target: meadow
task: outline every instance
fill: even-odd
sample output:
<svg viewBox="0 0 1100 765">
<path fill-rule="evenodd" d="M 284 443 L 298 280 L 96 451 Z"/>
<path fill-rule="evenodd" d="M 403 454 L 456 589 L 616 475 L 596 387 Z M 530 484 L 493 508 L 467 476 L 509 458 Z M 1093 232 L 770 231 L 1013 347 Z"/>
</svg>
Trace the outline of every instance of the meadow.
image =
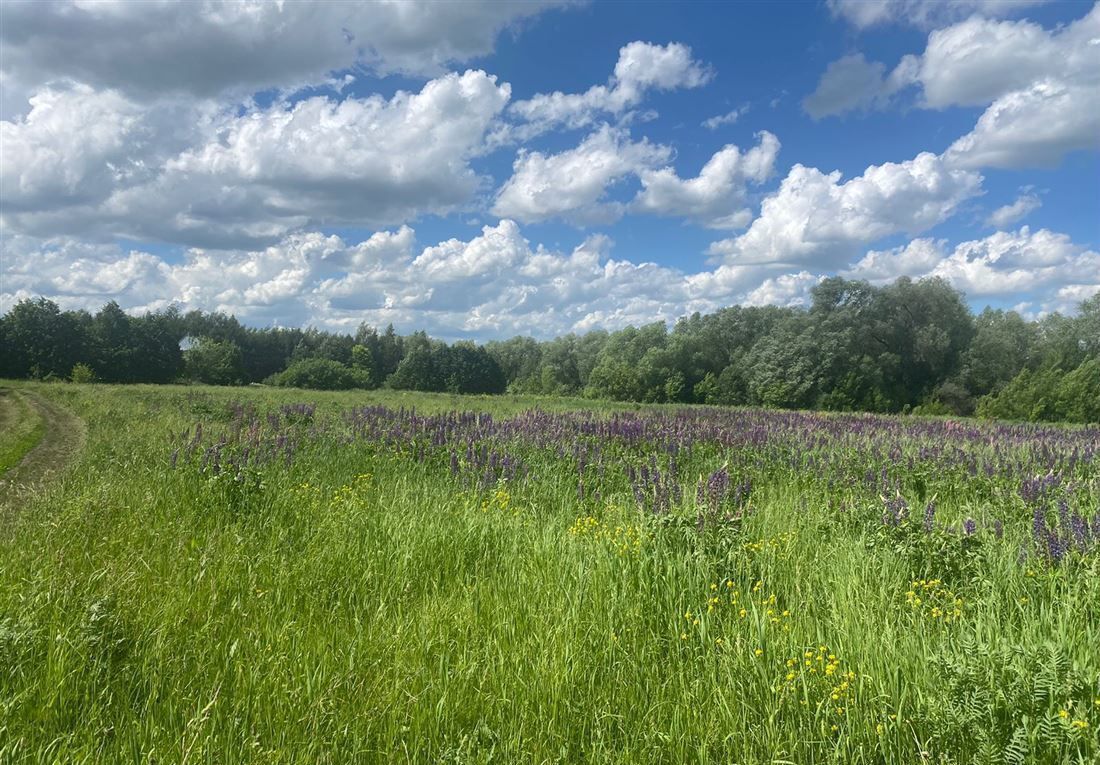
<svg viewBox="0 0 1100 765">
<path fill-rule="evenodd" d="M 65 408 L 83 419 L 88 433 L 76 461 L 33 490 L 0 502 L 0 763 L 1017 763 L 1097 763 L 1100 755 L 1100 429 L 745 409 L 601 404 L 571 399 L 184 387 L 9 383 L 11 389 Z M 13 443 L 42 427 L 30 421 Z"/>
</svg>

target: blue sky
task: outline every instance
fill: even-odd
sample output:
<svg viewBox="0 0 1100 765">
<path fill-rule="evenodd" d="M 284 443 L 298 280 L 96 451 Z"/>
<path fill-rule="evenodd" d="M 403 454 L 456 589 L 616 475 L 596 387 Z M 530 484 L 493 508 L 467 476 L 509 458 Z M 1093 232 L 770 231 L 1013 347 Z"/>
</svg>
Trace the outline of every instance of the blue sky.
<svg viewBox="0 0 1100 765">
<path fill-rule="evenodd" d="M 23 298 L 44 294 L 67 307 L 96 308 L 112 298 L 135 314 L 171 305 L 229 312 L 254 325 L 311 325 L 352 331 L 362 321 L 455 339 L 609 329 L 737 304 L 805 305 L 816 281 L 833 273 L 883 283 L 900 276 L 941 276 L 965 291 L 972 305 L 1014 308 L 1030 316 L 1070 310 L 1100 286 L 1100 10 L 1090 3 L 893 0 L 880 2 L 714 3 L 409 2 L 398 4 L 135 4 L 7 3 L 2 8 L 0 222 L 0 312 Z"/>
</svg>

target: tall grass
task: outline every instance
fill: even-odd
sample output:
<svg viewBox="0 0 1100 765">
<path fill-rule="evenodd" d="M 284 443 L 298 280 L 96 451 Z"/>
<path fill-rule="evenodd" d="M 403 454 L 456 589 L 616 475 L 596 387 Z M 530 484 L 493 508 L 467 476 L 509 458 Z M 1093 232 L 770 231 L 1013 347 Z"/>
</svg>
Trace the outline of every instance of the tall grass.
<svg viewBox="0 0 1100 765">
<path fill-rule="evenodd" d="M 1058 566 L 1034 555 L 1020 563 L 1033 521 L 1016 496 L 977 493 L 956 475 L 927 478 L 945 523 L 992 514 L 1004 519 L 1005 533 L 925 535 L 900 531 L 864 509 L 837 506 L 849 490 L 785 467 L 761 465 L 747 507 L 734 520 L 697 524 L 694 482 L 732 458 L 723 448 L 700 447 L 679 464 L 685 496 L 660 517 L 639 509 L 611 454 L 601 497 L 579 488 L 575 460 L 548 447 L 527 449 L 528 478 L 484 486 L 451 474 L 445 452 L 425 458 L 375 442 L 344 439 L 340 411 L 369 403 L 431 411 L 483 408 L 503 417 L 535 406 L 568 410 L 581 402 L 412 396 L 67 385 L 35 388 L 76 411 L 88 424 L 88 445 L 77 466 L 26 504 L 0 546 L 0 762 L 317 763 L 363 762 L 1096 763 L 1100 722 L 1099 572 L 1096 555 L 1071 555 Z M 319 405 L 310 422 L 329 426 L 306 439 L 293 458 L 251 467 L 243 480 L 170 459 L 183 431 L 202 421 L 208 433 L 230 429 L 230 401 L 251 402 L 258 415 L 307 398 Z M 1078 461 L 1073 477 L 1094 513 L 1100 493 L 1098 463 Z M 962 614 L 949 619 L 930 613 L 957 603 Z"/>
</svg>

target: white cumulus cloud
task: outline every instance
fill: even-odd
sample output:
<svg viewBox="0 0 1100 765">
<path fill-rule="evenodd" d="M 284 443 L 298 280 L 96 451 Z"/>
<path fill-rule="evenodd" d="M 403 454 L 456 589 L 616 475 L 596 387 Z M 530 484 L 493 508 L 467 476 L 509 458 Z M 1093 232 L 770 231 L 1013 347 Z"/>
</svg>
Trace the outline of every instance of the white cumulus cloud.
<svg viewBox="0 0 1100 765">
<path fill-rule="evenodd" d="M 1033 231 L 1026 225 L 1015 231 L 1000 231 L 982 239 L 963 242 L 950 249 L 943 240 L 917 239 L 904 246 L 884 251 L 871 251 L 845 272 L 846 276 L 884 283 L 903 275 L 914 277 L 942 276 L 973 298 L 998 297 L 1007 299 L 1026 294 L 1037 296 L 1037 302 L 1046 306 L 1048 310 L 1072 310 L 1076 303 L 1100 289 L 1100 253 L 1073 242 L 1067 235 L 1044 229 Z"/>
<path fill-rule="evenodd" d="M 1021 194 L 1013 203 L 999 207 L 988 216 L 986 224 L 994 228 L 1000 229 L 1015 223 L 1042 206 L 1041 199 L 1034 193 Z"/>
<path fill-rule="evenodd" d="M 224 110 L 206 121 L 205 128 L 181 143 L 165 125 L 174 112 L 158 108 L 136 113 L 130 102 L 112 92 L 95 93 L 83 86 L 60 98 L 49 91 L 25 119 L 0 123 L 5 143 L 4 175 L 5 223 L 17 231 L 43 236 L 60 234 L 149 238 L 189 245 L 228 248 L 270 243 L 311 223 L 381 226 L 399 224 L 426 213 L 443 213 L 468 203 L 485 182 L 468 163 L 484 149 L 485 133 L 509 100 L 510 88 L 483 72 L 473 70 L 428 81 L 419 92 L 397 92 L 393 97 L 333 98 L 320 96 L 237 112 Z M 88 129 L 69 132 L 72 125 Z"/>
<path fill-rule="evenodd" d="M 827 5 L 834 16 L 841 18 L 859 29 L 864 29 L 880 25 L 903 24 L 926 28 L 939 26 L 977 14 L 988 17 L 1010 16 L 1025 10 L 1029 7 L 1042 4 L 1048 0 L 828 0 Z"/>
<path fill-rule="evenodd" d="M 919 88 L 918 106 L 929 109 L 943 109 L 954 106 L 986 106 L 974 129 L 954 142 L 945 156 L 959 167 L 1043 167 L 1057 164 L 1070 151 L 1100 148 L 1100 5 L 1093 6 L 1081 19 L 1051 31 L 1032 21 L 997 20 L 976 15 L 930 33 L 923 54 L 904 56 L 888 76 L 883 63 L 868 61 L 858 53 L 830 63 L 815 92 L 804 101 L 805 108 L 815 119 L 852 110 L 885 107 L 893 96 L 911 84 Z M 854 12 L 887 13 L 887 5 L 867 3 L 853 6 Z M 833 3 L 834 11 L 845 4 Z"/>
<path fill-rule="evenodd" d="M 613 221 L 622 214 L 625 205 L 604 199 L 609 186 L 626 177 L 666 163 L 672 157 L 670 148 L 644 141 L 632 142 L 624 130 L 604 125 L 574 148 L 555 154 L 521 150 L 514 163 L 512 176 L 498 192 L 492 210 L 497 216 L 514 218 L 522 222 L 532 222 L 557 218 L 580 224 Z"/>
<path fill-rule="evenodd" d="M 680 43 L 671 43 L 663 46 L 636 40 L 622 47 L 612 76 L 606 85 L 595 85 L 583 93 L 564 93 L 560 91 L 536 95 L 530 99 L 514 102 L 509 113 L 530 124 L 519 129 L 517 134 L 528 137 L 556 126 L 575 128 L 587 126 L 606 116 L 620 116 L 639 105 L 649 91 L 699 87 L 711 79 L 714 73 L 705 65 L 694 59 L 690 48 Z"/>
<path fill-rule="evenodd" d="M 701 125 L 709 130 L 716 130 L 722 126 L 734 124 L 745 114 L 749 111 L 749 104 L 745 104 L 740 107 L 723 114 L 713 116 L 703 121 Z"/>
<path fill-rule="evenodd" d="M 807 264 L 826 270 L 846 263 L 863 247 L 879 239 L 897 233 L 919 233 L 950 217 L 961 202 L 980 193 L 982 177 L 975 172 L 949 168 L 940 156 L 924 153 L 904 162 L 869 166 L 862 175 L 842 183 L 839 171 L 826 174 L 817 169 L 796 164 L 782 182 L 778 191 L 763 200 L 761 213 L 743 235 L 713 243 L 709 252 L 729 263 L 748 264 L 770 263 Z"/>
<path fill-rule="evenodd" d="M 845 56 L 829 64 L 815 91 L 804 99 L 803 106 L 806 112 L 815 119 L 859 109 L 884 108 L 890 101 L 890 97 L 911 83 L 913 75 L 913 59 L 907 58 L 887 76 L 885 64 L 869 61 L 860 53 Z"/>
<path fill-rule="evenodd" d="M 752 219 L 752 212 L 745 206 L 746 184 L 760 184 L 772 176 L 780 145 L 774 134 L 764 131 L 759 134 L 759 144 L 745 152 L 732 145 L 727 145 L 713 155 L 696 178 L 681 179 L 673 168 L 643 169 L 638 173 L 642 186 L 631 207 L 632 211 L 687 218 L 713 228 L 742 228 Z"/>
<path fill-rule="evenodd" d="M 1 79 L 9 90 L 6 107 L 12 109 L 13 92 L 32 91 L 56 79 L 81 81 L 97 89 L 116 89 L 142 101 L 176 93 L 207 99 L 223 93 L 250 95 L 258 90 L 324 83 L 332 71 L 366 66 L 379 73 L 398 72 L 427 76 L 441 75 L 449 65 L 491 53 L 500 32 L 551 7 L 567 5 L 560 0 L 464 0 L 460 2 L 433 2 L 429 0 L 371 0 L 367 2 L 286 3 L 257 0 L 208 0 L 201 2 L 42 0 L 14 1 L 4 3 L 4 24 L 0 26 L 0 44 L 4 51 Z"/>
</svg>

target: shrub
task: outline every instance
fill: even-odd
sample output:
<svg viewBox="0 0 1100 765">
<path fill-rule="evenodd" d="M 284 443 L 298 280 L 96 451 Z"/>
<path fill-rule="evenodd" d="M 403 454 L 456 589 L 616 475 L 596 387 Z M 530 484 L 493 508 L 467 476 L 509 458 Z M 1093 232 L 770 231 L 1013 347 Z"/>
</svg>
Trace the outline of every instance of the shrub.
<svg viewBox="0 0 1100 765">
<path fill-rule="evenodd" d="M 273 384 L 285 387 L 292 387 L 322 390 L 346 390 L 370 387 L 369 373 L 363 371 L 352 369 L 338 362 L 326 359 L 316 358 L 298 361 L 274 377 Z"/>
<path fill-rule="evenodd" d="M 93 369 L 89 366 L 83 363 L 78 363 L 73 366 L 70 376 L 70 380 L 74 383 L 87 384 L 97 382 L 98 378 Z"/>
</svg>

